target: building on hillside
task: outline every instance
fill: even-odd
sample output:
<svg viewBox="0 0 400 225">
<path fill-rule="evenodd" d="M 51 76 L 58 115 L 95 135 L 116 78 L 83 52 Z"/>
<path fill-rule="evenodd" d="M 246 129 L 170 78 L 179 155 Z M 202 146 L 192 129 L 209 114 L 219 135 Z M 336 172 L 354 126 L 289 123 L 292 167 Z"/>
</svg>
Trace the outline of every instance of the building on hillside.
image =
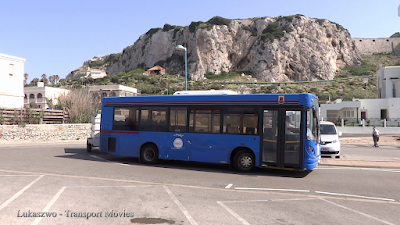
<svg viewBox="0 0 400 225">
<path fill-rule="evenodd" d="M 89 69 L 87 72 L 86 77 L 96 79 L 102 78 L 107 76 L 106 72 L 102 70 L 98 69 Z"/>
<path fill-rule="evenodd" d="M 56 105 L 59 97 L 67 95 L 69 92 L 69 90 L 60 88 L 49 87 L 45 86 L 43 82 L 38 82 L 36 87 L 25 87 L 24 90 L 24 103 L 25 107 L 34 106 L 38 108 L 45 109 L 52 108 L 52 105 Z"/>
<path fill-rule="evenodd" d="M 160 66 L 156 65 L 158 66 L 155 66 L 147 70 L 142 74 L 144 75 L 164 75 L 166 72 L 166 70 Z"/>
<path fill-rule="evenodd" d="M 389 98 L 399 98 L 400 96 L 399 84 L 400 76 L 400 66 L 388 66 L 384 67 L 380 65 L 377 69 L 377 82 L 378 94 L 378 98 L 382 99 Z"/>
<path fill-rule="evenodd" d="M 22 108 L 24 105 L 23 99 L 24 95 L 24 66 L 26 59 L 0 53 L 0 108 Z"/>
<path fill-rule="evenodd" d="M 360 124 L 363 119 L 367 124 L 374 125 L 381 125 L 385 119 L 388 126 L 400 126 L 400 98 L 386 98 L 384 99 L 353 99 L 353 101 L 345 101 L 337 100 L 332 104 L 321 104 L 321 115 L 322 119 L 334 122 L 338 122 L 343 119 L 349 124 L 353 123 L 356 124 Z"/>
<path fill-rule="evenodd" d="M 95 98 L 101 99 L 102 97 L 123 96 L 136 96 L 139 94 L 136 88 L 124 86 L 125 85 L 96 85 L 94 86 L 87 86 L 89 92 L 93 94 L 93 98 L 97 99 Z"/>
</svg>

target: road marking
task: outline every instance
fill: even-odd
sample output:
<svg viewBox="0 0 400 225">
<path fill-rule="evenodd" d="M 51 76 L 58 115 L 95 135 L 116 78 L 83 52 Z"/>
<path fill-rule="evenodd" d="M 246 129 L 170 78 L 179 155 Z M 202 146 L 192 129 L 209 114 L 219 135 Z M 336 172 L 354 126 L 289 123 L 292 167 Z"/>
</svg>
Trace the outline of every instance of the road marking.
<svg viewBox="0 0 400 225">
<path fill-rule="evenodd" d="M 229 189 L 231 188 L 233 184 L 229 184 L 224 188 Z"/>
<path fill-rule="evenodd" d="M 0 175 L 1 176 L 14 176 L 12 177 L 17 176 L 38 176 L 36 175 Z"/>
<path fill-rule="evenodd" d="M 319 167 L 314 169 L 323 170 L 361 170 L 372 171 L 389 172 L 400 173 L 400 170 L 394 170 L 382 169 L 366 168 L 357 168 L 341 167 L 334 168 L 330 167 Z"/>
<path fill-rule="evenodd" d="M 150 185 L 143 185 L 141 186 L 68 186 L 68 188 L 125 188 L 140 187 L 146 187 Z"/>
<path fill-rule="evenodd" d="M 235 190 L 255 190 L 272 191 L 277 191 L 294 192 L 311 192 L 308 190 L 304 190 L 288 189 L 281 189 L 265 188 L 243 188 L 237 187 L 239 188 L 235 188 Z"/>
<path fill-rule="evenodd" d="M 316 193 L 330 195 L 342 196 L 351 197 L 361 198 L 368 199 L 376 200 L 391 201 L 395 201 L 394 199 L 382 198 L 375 197 L 371 197 L 356 195 L 346 194 L 334 193 L 318 191 L 315 191 Z"/>
<path fill-rule="evenodd" d="M 20 174 L 22 173 L 29 174 L 50 176 L 62 178 L 69 178 L 74 179 L 72 178 L 79 179 L 92 180 L 119 182 L 134 183 L 138 184 L 151 185 L 166 185 L 166 183 L 158 183 L 154 182 L 144 181 L 129 179 L 121 179 L 102 177 L 87 176 L 69 175 L 65 174 L 47 173 L 42 173 L 44 172 L 38 173 L 36 172 L 24 171 L 8 170 L 0 169 L 0 172 L 12 173 L 16 173 Z M 169 183 L 168 185 L 170 186 L 187 188 L 191 188 L 205 190 L 226 191 L 225 190 L 219 187 L 215 188 L 216 187 L 197 186 L 191 185 L 179 184 Z M 348 199 L 346 200 L 353 201 L 376 201 L 378 200 L 362 199 L 355 198 L 353 199 Z M 313 197 L 318 198 L 321 196 L 319 195 L 307 195 Z M 340 197 L 336 197 L 336 198 L 332 196 L 331 198 L 337 199 L 341 199 Z M 400 202 L 393 202 L 393 204 L 400 204 Z M 282 193 L 276 192 L 275 194 L 284 194 Z M 296 195 L 295 193 L 291 193 L 292 195 Z M 304 195 L 302 194 L 296 194 L 302 196 Z"/>
<path fill-rule="evenodd" d="M 35 183 L 43 177 L 44 177 L 44 175 L 40 175 L 40 176 L 26 186 L 22 189 L 9 199 L 0 206 L 0 211 L 4 208 L 10 203 L 18 197 L 25 191 Z"/>
<path fill-rule="evenodd" d="M 395 225 L 394 224 L 380 219 L 370 215 L 363 213 L 347 207 L 330 201 L 322 198 L 319 198 L 322 200 L 329 203 L 344 209 L 346 209 L 350 211 L 364 216 L 372 219 L 376 220 L 385 224 L 391 225 Z"/>
<path fill-rule="evenodd" d="M 189 221 L 192 225 L 197 225 L 197 222 L 196 222 L 185 208 L 175 196 L 170 190 L 167 186 L 163 185 L 165 186 L 163 186 L 166 191 L 184 214 Z"/>
<path fill-rule="evenodd" d="M 236 213 L 223 203 L 219 201 L 216 202 L 232 215 L 241 222 L 242 222 L 242 224 L 246 225 L 250 225 L 250 224 Z"/>
<path fill-rule="evenodd" d="M 315 200 L 318 198 L 309 197 L 311 198 L 302 198 L 288 199 L 272 199 L 269 201 L 293 201 L 308 200 Z"/>
<path fill-rule="evenodd" d="M 67 187 L 62 187 L 58 192 L 51 200 L 47 205 L 42 211 L 43 212 L 48 212 L 48 211 L 51 207 L 57 200 L 65 189 Z M 42 217 L 39 217 L 34 220 L 34 222 L 30 225 L 36 225 L 41 221 Z"/>
<path fill-rule="evenodd" d="M 260 200 L 236 200 L 220 201 L 221 202 L 227 203 L 244 202 L 262 202 L 273 201 L 271 202 L 276 201 L 291 201 L 308 200 L 312 200 L 319 199 L 314 197 L 310 197 L 308 198 L 300 198 L 284 199 L 276 199 Z"/>
<path fill-rule="evenodd" d="M 108 160 L 94 155 L 89 155 L 92 157 L 97 159 L 106 161 L 107 162 L 120 165 L 129 166 L 131 165 L 128 164 L 116 162 L 113 162 Z"/>
</svg>

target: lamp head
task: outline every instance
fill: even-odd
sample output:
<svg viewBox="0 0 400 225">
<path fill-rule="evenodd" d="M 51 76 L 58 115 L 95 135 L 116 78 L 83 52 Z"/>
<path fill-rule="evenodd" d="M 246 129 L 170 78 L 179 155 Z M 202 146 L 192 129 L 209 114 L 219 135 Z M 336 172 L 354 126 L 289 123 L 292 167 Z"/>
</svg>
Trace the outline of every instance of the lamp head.
<svg viewBox="0 0 400 225">
<path fill-rule="evenodd" d="M 186 51 L 186 48 L 185 47 L 181 45 L 177 45 L 175 49 L 178 50 L 182 50 Z"/>
</svg>

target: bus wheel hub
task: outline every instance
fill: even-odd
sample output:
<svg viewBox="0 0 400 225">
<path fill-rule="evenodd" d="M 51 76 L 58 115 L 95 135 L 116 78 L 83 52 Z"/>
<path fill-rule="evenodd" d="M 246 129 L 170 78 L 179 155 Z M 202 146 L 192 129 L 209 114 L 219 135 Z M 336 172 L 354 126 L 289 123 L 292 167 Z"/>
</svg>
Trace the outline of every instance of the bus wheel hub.
<svg viewBox="0 0 400 225">
<path fill-rule="evenodd" d="M 243 156 L 241 159 L 241 165 L 244 167 L 248 167 L 252 165 L 252 161 L 251 157 L 247 156 Z"/>
</svg>

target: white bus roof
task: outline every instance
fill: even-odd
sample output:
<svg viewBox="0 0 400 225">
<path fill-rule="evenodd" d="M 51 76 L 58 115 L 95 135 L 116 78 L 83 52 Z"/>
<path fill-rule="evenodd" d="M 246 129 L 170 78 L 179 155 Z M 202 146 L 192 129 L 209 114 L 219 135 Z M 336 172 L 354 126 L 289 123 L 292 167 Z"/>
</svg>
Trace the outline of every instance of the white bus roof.
<svg viewBox="0 0 400 225">
<path fill-rule="evenodd" d="M 230 90 L 195 90 L 191 91 L 178 91 L 173 94 L 175 95 L 237 95 L 238 93 L 234 91 Z"/>
</svg>

